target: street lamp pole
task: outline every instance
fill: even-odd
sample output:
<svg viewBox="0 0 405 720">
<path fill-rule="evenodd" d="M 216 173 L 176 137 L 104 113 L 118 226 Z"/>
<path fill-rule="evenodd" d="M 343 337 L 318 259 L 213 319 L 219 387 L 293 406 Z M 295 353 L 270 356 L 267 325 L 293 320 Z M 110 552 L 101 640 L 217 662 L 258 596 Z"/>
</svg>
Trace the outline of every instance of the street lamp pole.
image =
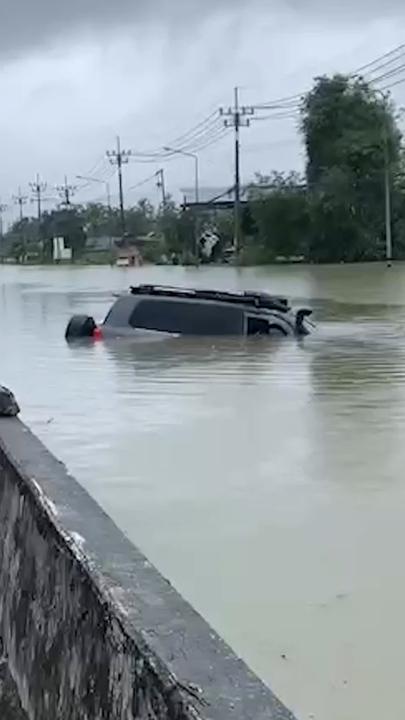
<svg viewBox="0 0 405 720">
<path fill-rule="evenodd" d="M 164 151 L 174 154 L 182 155 L 186 157 L 190 157 L 193 158 L 195 165 L 195 187 L 194 191 L 195 197 L 195 202 L 198 203 L 199 201 L 199 159 L 197 154 L 186 151 L 170 147 L 163 147 Z"/>
<path fill-rule="evenodd" d="M 162 148 L 167 152 L 174 154 L 183 155 L 183 156 L 192 158 L 194 160 L 195 172 L 194 181 L 195 185 L 194 190 L 195 199 L 195 203 L 198 204 L 200 195 L 199 190 L 199 159 L 197 154 L 186 151 L 179 149 L 165 146 L 167 147 Z M 196 216 L 195 227 L 195 254 L 196 260 L 198 257 L 199 249 L 198 245 L 199 239 L 199 227 L 198 216 Z"/>
</svg>

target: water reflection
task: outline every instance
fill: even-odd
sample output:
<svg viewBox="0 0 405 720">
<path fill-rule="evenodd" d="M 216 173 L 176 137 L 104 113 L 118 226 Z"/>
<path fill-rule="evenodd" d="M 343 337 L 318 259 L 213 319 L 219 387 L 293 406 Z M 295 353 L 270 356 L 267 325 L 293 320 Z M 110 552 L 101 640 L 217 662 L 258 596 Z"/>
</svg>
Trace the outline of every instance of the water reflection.
<svg viewBox="0 0 405 720">
<path fill-rule="evenodd" d="M 336 720 L 379 719 L 387 714 L 398 720 L 405 714 L 401 673 L 405 658 L 404 644 L 399 641 L 405 592 L 400 553 L 405 537 L 402 509 L 405 497 L 403 438 L 405 434 L 405 267 L 362 266 L 235 269 L 144 268 L 140 270 L 0 268 L 0 331 L 4 339 L 0 380 L 15 389 L 29 423 L 178 588 L 198 607 L 300 716 Z M 102 319 L 113 301 L 113 293 L 140 281 L 235 289 L 263 289 L 314 307 L 317 331 L 302 343 L 291 339 L 209 340 L 181 339 L 160 343 L 117 342 L 67 346 L 62 336 L 70 314 L 80 311 Z"/>
</svg>

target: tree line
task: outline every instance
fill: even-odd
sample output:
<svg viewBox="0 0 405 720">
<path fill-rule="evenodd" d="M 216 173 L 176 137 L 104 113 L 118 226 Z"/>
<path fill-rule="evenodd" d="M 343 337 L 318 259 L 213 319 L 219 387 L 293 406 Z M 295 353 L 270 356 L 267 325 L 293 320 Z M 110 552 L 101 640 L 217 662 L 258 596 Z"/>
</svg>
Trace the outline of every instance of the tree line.
<svg viewBox="0 0 405 720">
<path fill-rule="evenodd" d="M 252 263 L 272 262 L 279 258 L 301 258 L 311 262 L 349 262 L 382 259 L 385 249 L 385 180 L 388 175 L 391 199 L 394 257 L 405 258 L 405 179 L 402 140 L 394 105 L 363 79 L 341 75 L 317 77 L 311 90 L 302 100 L 299 127 L 306 151 L 306 169 L 302 177 L 294 172 L 279 173 L 262 171 L 248 189 L 247 202 L 243 208 L 241 262 Z M 7 235 L 16 256 L 24 248 L 40 244 L 44 260 L 49 254 L 49 239 L 60 234 L 68 239 L 76 259 L 83 254 L 87 237 L 107 236 L 122 237 L 119 210 L 96 203 L 64 207 L 44 213 L 40 221 L 28 217 L 14 224 Z M 196 233 L 204 226 L 204 220 L 192 210 L 185 210 L 170 200 L 163 206 L 154 208 L 146 199 L 125 210 L 126 238 L 154 233 L 162 239 L 157 251 L 168 256 L 174 253 L 182 259 L 193 257 Z M 224 249 L 233 242 L 232 212 L 224 210 L 216 213 L 214 223 Z"/>
</svg>

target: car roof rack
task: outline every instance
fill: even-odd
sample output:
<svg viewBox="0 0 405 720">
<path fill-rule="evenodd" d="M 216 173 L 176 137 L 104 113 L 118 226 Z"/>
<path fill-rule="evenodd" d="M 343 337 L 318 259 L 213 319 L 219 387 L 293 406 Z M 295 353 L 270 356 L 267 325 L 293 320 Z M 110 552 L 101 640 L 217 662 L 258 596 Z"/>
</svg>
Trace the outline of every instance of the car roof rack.
<svg viewBox="0 0 405 720">
<path fill-rule="evenodd" d="M 130 286 L 130 292 L 134 295 L 149 295 L 169 297 L 194 298 L 196 299 L 247 305 L 259 308 L 271 309 L 286 312 L 290 310 L 289 301 L 285 298 L 271 295 L 267 293 L 251 291 L 240 292 L 235 292 L 177 287 L 146 284 L 142 284 L 137 286 Z"/>
</svg>

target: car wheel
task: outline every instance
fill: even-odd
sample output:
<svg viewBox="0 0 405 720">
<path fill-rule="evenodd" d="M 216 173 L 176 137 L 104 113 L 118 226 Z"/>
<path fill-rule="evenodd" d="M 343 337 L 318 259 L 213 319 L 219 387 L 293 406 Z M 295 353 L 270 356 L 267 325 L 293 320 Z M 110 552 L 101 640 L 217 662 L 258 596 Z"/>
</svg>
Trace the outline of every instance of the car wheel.
<svg viewBox="0 0 405 720">
<path fill-rule="evenodd" d="M 71 340 L 83 338 L 91 338 L 97 326 L 93 318 L 85 315 L 76 315 L 71 318 L 66 329 L 65 336 L 66 340 Z"/>
</svg>

